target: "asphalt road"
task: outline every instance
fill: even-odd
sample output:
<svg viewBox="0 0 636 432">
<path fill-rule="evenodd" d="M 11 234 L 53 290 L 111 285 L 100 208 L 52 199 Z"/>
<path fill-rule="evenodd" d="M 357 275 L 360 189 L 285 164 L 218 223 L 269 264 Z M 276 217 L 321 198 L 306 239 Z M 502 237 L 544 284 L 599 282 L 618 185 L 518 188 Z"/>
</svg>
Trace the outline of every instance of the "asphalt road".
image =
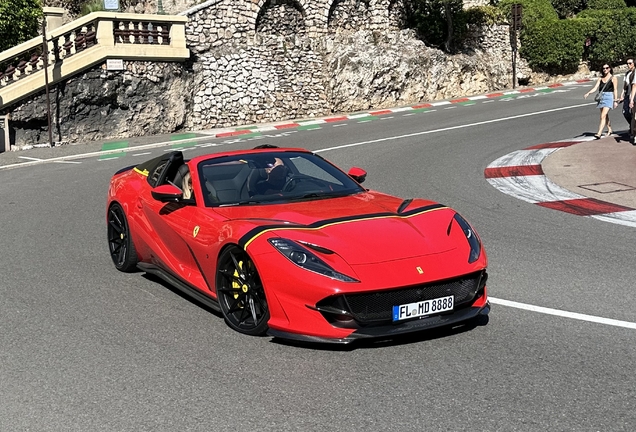
<svg viewBox="0 0 636 432">
<path fill-rule="evenodd" d="M 632 431 L 636 429 L 635 330 L 494 304 L 488 323 L 472 328 L 460 327 L 397 340 L 359 345 L 348 349 L 290 345 L 263 338 L 243 336 L 229 329 L 220 317 L 144 273 L 122 274 L 115 270 L 108 255 L 104 207 L 109 177 L 119 168 L 143 161 L 172 147 L 128 152 L 115 159 L 93 157 L 0 170 L 0 230 L 0 431 L 243 431 L 404 431 L 408 430 L 477 431 Z M 636 323 L 633 283 L 635 279 L 635 229 L 542 208 L 501 193 L 484 180 L 483 168 L 502 155 L 540 143 L 596 132 L 598 111 L 581 96 L 591 85 L 557 91 L 440 107 L 427 112 L 395 113 L 367 121 L 353 119 L 308 130 L 293 130 L 243 139 L 207 139 L 187 148 L 187 155 L 265 143 L 310 148 L 344 168 L 359 166 L 370 172 L 365 186 L 408 198 L 418 196 L 434 199 L 458 209 L 480 233 L 489 256 L 489 294 L 492 298 Z M 23 152 L 25 157 L 82 152 L 76 148 Z M 612 113 L 615 131 L 626 125 L 619 111 Z"/>
</svg>

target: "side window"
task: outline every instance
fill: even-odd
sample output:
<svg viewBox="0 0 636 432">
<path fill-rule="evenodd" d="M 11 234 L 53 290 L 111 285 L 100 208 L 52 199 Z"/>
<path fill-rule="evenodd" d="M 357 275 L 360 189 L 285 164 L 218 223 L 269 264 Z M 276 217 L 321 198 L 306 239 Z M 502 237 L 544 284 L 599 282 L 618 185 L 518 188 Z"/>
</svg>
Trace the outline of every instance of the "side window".
<svg viewBox="0 0 636 432">
<path fill-rule="evenodd" d="M 168 163 L 167 159 L 166 161 L 161 162 L 148 176 L 148 181 L 152 187 L 158 186 L 158 182 L 162 175 Z"/>
</svg>

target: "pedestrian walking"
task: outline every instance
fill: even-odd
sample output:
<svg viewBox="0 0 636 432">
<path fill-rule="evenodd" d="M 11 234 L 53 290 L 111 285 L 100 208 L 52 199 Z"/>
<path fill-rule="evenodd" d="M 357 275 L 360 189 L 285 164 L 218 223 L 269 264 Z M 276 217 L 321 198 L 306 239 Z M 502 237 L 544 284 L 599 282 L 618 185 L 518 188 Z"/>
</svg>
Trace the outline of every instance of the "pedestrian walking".
<svg viewBox="0 0 636 432">
<path fill-rule="evenodd" d="M 607 126 L 607 137 L 613 133 L 609 116 L 609 111 L 612 109 L 617 107 L 618 101 L 617 90 L 618 92 L 618 83 L 617 79 L 613 74 L 613 70 L 609 65 L 604 64 L 601 71 L 602 76 L 597 80 L 593 88 L 583 96 L 586 98 L 592 93 L 596 92 L 598 90 L 595 100 L 600 111 L 600 119 L 598 131 L 594 136 L 596 139 L 600 139 L 606 126 Z"/>
<path fill-rule="evenodd" d="M 632 129 L 632 125 L 634 116 L 630 107 L 629 108 L 630 100 L 630 96 L 633 83 L 636 76 L 636 71 L 633 59 L 627 59 L 626 63 L 628 68 L 623 81 L 623 92 L 621 97 L 618 102 L 623 104 L 622 111 L 624 117 L 630 126 L 630 130 L 629 132 L 630 138 L 635 135 Z"/>
</svg>

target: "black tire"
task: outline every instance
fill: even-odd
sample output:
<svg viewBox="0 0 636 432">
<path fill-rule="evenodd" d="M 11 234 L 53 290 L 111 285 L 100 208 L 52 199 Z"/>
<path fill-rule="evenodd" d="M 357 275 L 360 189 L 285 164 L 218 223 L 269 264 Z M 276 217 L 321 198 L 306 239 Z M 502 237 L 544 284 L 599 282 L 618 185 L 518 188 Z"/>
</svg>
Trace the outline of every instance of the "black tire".
<svg viewBox="0 0 636 432">
<path fill-rule="evenodd" d="M 265 296 L 264 289 L 255 266 L 246 252 L 237 246 L 230 246 L 223 251 L 219 258 L 216 282 L 217 299 L 222 313 L 227 324 L 233 329 L 241 333 L 249 335 L 264 335 L 268 329 L 269 311 Z"/>
<path fill-rule="evenodd" d="M 122 207 L 117 203 L 113 203 L 108 210 L 108 228 L 107 226 L 109 251 L 114 264 L 117 269 L 123 272 L 132 272 L 136 270 L 136 266 L 139 260 L 132 239 L 126 216 Z"/>
</svg>

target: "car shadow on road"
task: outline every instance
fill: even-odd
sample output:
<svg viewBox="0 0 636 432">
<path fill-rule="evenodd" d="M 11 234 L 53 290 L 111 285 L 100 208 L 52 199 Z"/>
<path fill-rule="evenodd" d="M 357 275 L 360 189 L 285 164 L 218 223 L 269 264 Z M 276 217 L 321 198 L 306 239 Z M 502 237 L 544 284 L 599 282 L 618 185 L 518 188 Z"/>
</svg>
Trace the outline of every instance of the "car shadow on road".
<svg viewBox="0 0 636 432">
<path fill-rule="evenodd" d="M 194 304 L 208 312 L 211 313 L 220 318 L 223 319 L 222 313 L 214 309 L 202 302 L 182 291 L 173 285 L 158 276 L 148 273 L 143 272 L 142 276 L 148 280 L 161 285 L 176 295 L 177 295 L 183 299 Z"/>
<path fill-rule="evenodd" d="M 354 341 L 349 344 L 337 344 L 295 341 L 278 338 L 273 338 L 271 342 L 283 345 L 316 350 L 333 351 L 351 351 L 359 349 L 372 349 L 404 345 L 407 344 L 419 343 L 452 336 L 474 330 L 475 328 L 487 325 L 489 321 L 488 315 L 478 315 L 477 317 L 460 324 L 451 325 L 434 329 L 411 333 L 388 338 L 363 339 Z"/>
</svg>

